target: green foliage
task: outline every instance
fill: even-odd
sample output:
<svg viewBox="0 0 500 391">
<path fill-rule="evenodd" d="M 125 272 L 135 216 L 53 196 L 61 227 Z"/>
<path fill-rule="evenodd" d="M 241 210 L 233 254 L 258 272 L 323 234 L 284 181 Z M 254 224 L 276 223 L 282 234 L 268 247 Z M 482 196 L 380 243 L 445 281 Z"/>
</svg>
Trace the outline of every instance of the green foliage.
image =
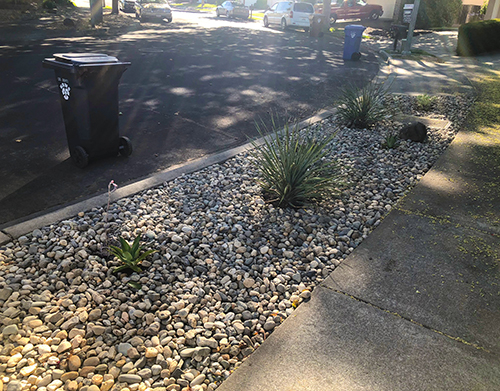
<svg viewBox="0 0 500 391">
<path fill-rule="evenodd" d="M 484 0 L 484 1 L 480 9 L 480 15 L 484 16 L 484 14 L 485 16 L 487 11 L 489 0 Z"/>
<path fill-rule="evenodd" d="M 480 21 L 468 23 L 460 26 L 458 33 L 458 37 L 457 54 L 461 56 L 473 56 L 488 53 L 500 52 L 500 30 L 500 19 L 494 19 L 492 20 Z"/>
<path fill-rule="evenodd" d="M 417 101 L 417 105 L 419 109 L 425 111 L 429 111 L 435 106 L 437 99 L 435 96 L 430 96 L 426 94 L 422 95 L 420 95 L 416 97 Z"/>
<path fill-rule="evenodd" d="M 44 9 L 52 10 L 56 8 L 58 7 L 56 6 L 63 6 L 74 7 L 74 5 L 71 0 L 43 0 L 42 5 Z"/>
<path fill-rule="evenodd" d="M 336 192 L 336 186 L 340 183 L 337 162 L 327 157 L 328 151 L 326 147 L 330 143 L 334 136 L 318 140 L 314 138 L 302 137 L 297 127 L 290 130 L 288 126 L 284 126 L 284 131 L 281 136 L 277 134 L 264 137 L 261 127 L 257 124 L 257 128 L 264 140 L 263 146 L 257 146 L 254 142 L 254 150 L 249 153 L 255 159 L 251 162 L 260 172 L 260 177 L 258 181 L 269 201 L 283 207 L 289 206 L 297 208 L 331 195 Z M 273 118 L 272 123 L 273 131 L 277 129 Z"/>
<path fill-rule="evenodd" d="M 56 8 L 56 3 L 52 0 L 43 0 L 42 4 L 42 8 L 51 10 Z"/>
<path fill-rule="evenodd" d="M 146 251 L 141 254 L 142 248 L 139 244 L 141 237 L 139 234 L 135 239 L 132 246 L 124 239 L 121 236 L 119 239 L 121 247 L 114 246 L 110 246 L 111 253 L 117 257 L 117 258 L 124 264 L 116 268 L 115 268 L 113 272 L 119 272 L 128 269 L 138 273 L 142 272 L 142 270 L 139 266 L 146 257 L 156 251 L 150 250 Z"/>
<path fill-rule="evenodd" d="M 450 27 L 457 21 L 463 6 L 462 0 L 422 0 L 420 4 L 416 27 L 420 29 L 424 29 L 434 27 Z M 414 0 L 406 0 L 405 3 L 414 3 Z"/>
<path fill-rule="evenodd" d="M 254 9 L 257 10 L 265 10 L 267 7 L 267 1 L 265 0 L 257 0 L 255 4 L 254 5 Z"/>
<path fill-rule="evenodd" d="M 342 90 L 339 106 L 337 113 L 342 121 L 344 121 L 349 127 L 362 128 L 368 128 L 383 120 L 390 115 L 390 111 L 385 104 L 385 98 L 387 95 L 387 88 L 382 84 L 371 83 L 362 88 L 358 88 L 351 86 L 347 87 Z"/>
<path fill-rule="evenodd" d="M 383 147 L 387 149 L 392 149 L 396 147 L 397 147 L 398 143 L 399 143 L 397 133 L 393 132 L 388 132 L 386 135 L 384 142 L 382 144 Z"/>
<path fill-rule="evenodd" d="M 73 7 L 75 6 L 71 0 L 55 0 L 55 3 L 58 5 Z"/>
</svg>

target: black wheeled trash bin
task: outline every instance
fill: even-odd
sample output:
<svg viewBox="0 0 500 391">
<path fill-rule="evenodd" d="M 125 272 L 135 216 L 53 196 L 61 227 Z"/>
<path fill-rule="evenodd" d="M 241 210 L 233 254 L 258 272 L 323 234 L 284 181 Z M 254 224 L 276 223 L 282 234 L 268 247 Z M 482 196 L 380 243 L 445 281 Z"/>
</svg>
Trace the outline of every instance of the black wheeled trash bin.
<svg viewBox="0 0 500 391">
<path fill-rule="evenodd" d="M 324 15 L 318 14 L 312 14 L 309 16 L 310 24 L 310 29 L 309 33 L 311 37 L 321 37 L 324 35 L 322 29 L 322 24 L 323 24 L 325 19 L 326 19 Z"/>
<path fill-rule="evenodd" d="M 68 144 L 71 157 L 76 166 L 82 168 L 86 166 L 90 160 L 101 157 L 121 155 L 128 156 L 132 153 L 132 146 L 130 140 L 126 137 L 119 137 L 118 84 L 123 73 L 131 63 L 121 62 L 116 58 L 105 54 L 91 53 L 66 53 L 64 54 L 54 54 L 54 58 L 46 58 L 43 62 L 43 67 L 54 69 L 58 86 L 65 125 Z"/>
</svg>

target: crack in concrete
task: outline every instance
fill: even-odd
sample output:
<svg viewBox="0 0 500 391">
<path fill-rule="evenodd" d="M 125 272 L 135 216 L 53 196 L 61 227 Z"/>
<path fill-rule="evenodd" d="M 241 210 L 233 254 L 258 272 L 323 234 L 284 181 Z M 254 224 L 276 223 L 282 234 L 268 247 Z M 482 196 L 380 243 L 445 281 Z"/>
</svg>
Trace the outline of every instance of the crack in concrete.
<svg viewBox="0 0 500 391">
<path fill-rule="evenodd" d="M 365 304 L 382 311 L 394 316 L 400 318 L 418 326 L 443 336 L 455 341 L 485 352 L 492 353 L 491 351 L 484 347 L 468 341 L 460 337 L 456 337 L 418 322 L 410 318 L 404 316 L 398 313 L 381 307 L 362 299 L 341 291 L 332 288 L 324 285 L 320 286 L 336 293 L 341 294 L 361 303 Z"/>
</svg>

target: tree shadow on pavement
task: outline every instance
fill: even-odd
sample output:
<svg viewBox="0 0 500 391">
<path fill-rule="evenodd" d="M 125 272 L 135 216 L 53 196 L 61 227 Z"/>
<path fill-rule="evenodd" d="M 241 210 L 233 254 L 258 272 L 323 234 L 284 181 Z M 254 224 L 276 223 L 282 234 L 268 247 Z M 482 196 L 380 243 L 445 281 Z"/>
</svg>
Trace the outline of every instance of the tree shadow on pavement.
<svg viewBox="0 0 500 391">
<path fill-rule="evenodd" d="M 5 93 L 0 98 L 0 176 L 3 180 L 0 196 L 0 224 L 102 192 L 111 179 L 122 185 L 177 164 L 238 145 L 257 135 L 254 124 L 256 120 L 269 121 L 271 111 L 281 119 L 303 119 L 321 108 L 333 103 L 341 86 L 347 81 L 359 85 L 368 83 L 378 73 L 378 62 L 372 54 L 365 55 L 362 62 L 343 62 L 342 57 L 342 42 L 335 40 L 317 40 L 298 30 L 284 33 L 270 30 L 240 28 L 237 24 L 215 28 L 202 28 L 181 22 L 170 24 L 145 24 L 136 29 L 114 37 L 74 36 L 51 38 L 27 44 L 4 45 L 0 59 L 0 87 Z M 96 161 L 81 171 L 69 162 L 65 131 L 54 72 L 43 68 L 41 63 L 44 58 L 63 52 L 102 52 L 133 63 L 122 77 L 119 89 L 120 105 L 120 134 L 132 139 L 134 151 L 130 158 L 115 158 Z"/>
</svg>

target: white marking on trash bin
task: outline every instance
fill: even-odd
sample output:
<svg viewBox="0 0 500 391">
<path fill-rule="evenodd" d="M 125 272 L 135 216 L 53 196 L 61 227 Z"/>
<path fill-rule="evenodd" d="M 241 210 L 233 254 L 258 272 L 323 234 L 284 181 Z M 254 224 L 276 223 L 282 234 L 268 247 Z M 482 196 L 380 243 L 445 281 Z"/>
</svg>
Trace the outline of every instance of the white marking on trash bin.
<svg viewBox="0 0 500 391">
<path fill-rule="evenodd" d="M 64 99 L 67 100 L 69 100 L 70 95 L 70 91 L 71 89 L 69 85 L 65 82 L 61 82 L 59 86 Z"/>
</svg>

